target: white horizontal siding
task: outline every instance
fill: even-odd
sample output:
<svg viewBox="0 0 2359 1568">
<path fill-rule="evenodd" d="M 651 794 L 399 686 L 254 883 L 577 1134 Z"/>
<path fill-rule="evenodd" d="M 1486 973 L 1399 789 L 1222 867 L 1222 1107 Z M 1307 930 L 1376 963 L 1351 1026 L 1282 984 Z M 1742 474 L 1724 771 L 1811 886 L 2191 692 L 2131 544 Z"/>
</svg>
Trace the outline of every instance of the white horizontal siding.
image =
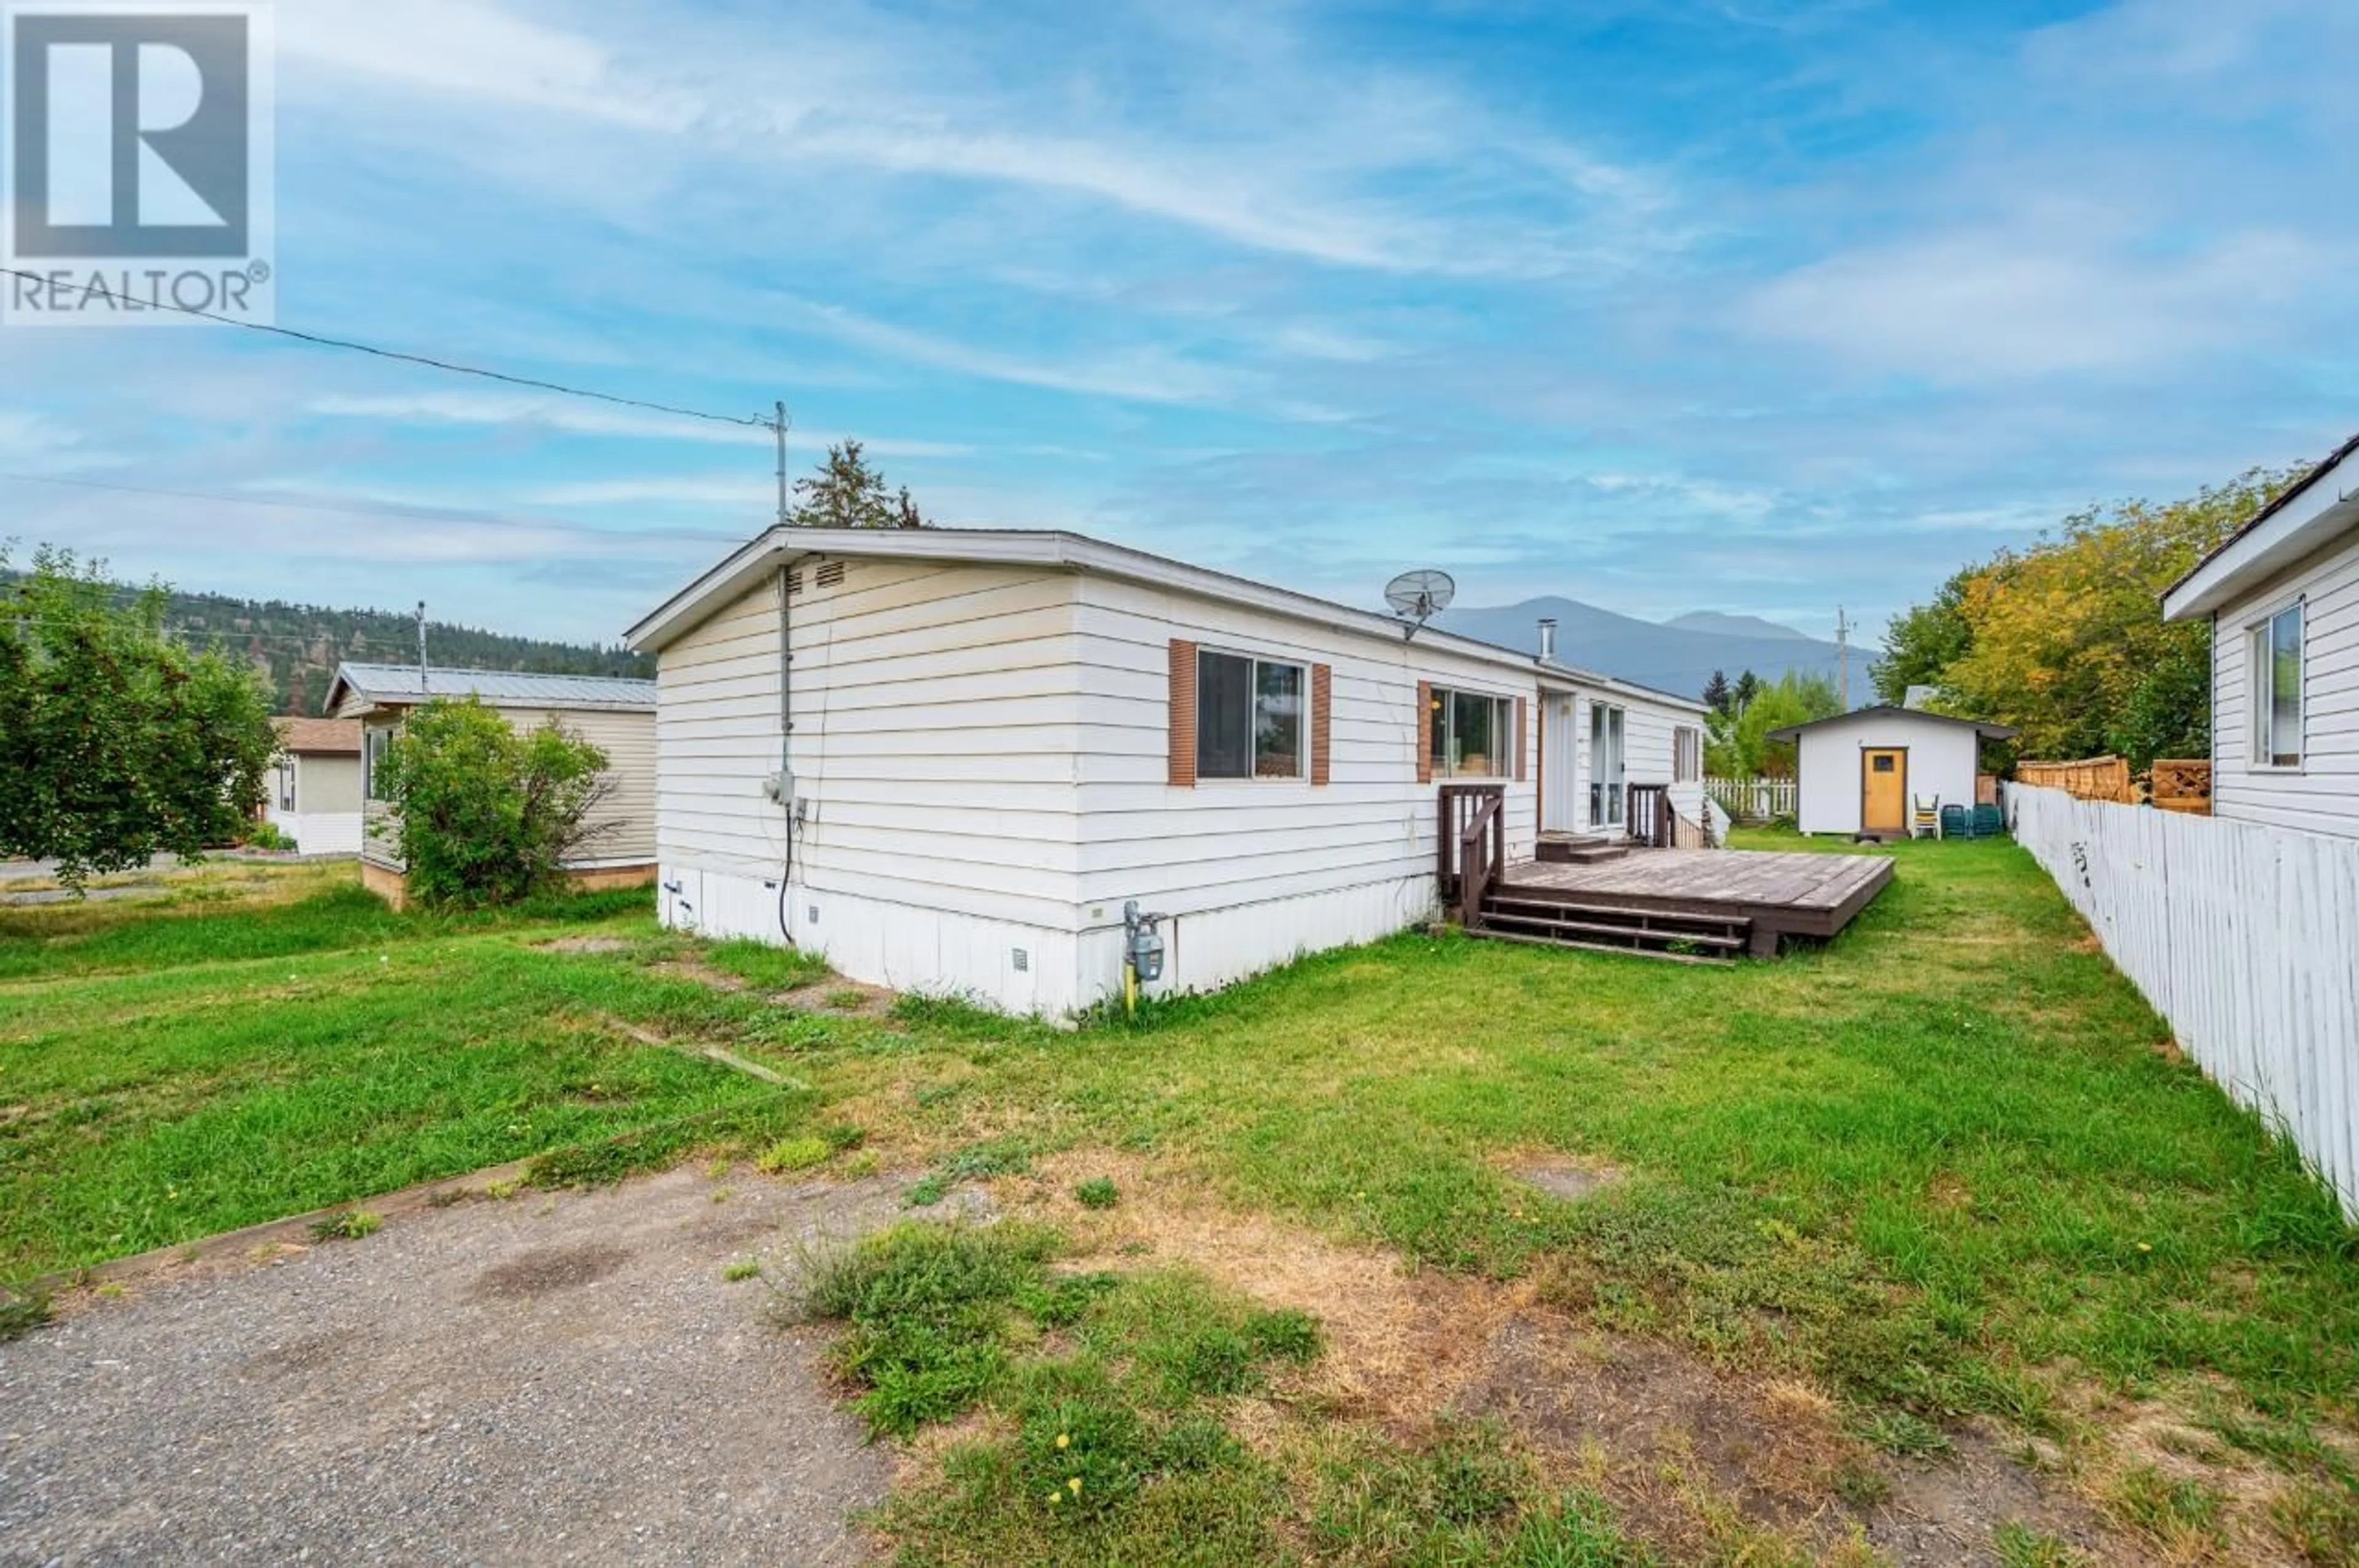
<svg viewBox="0 0 2359 1568">
<path fill-rule="evenodd" d="M 822 589 L 808 565 L 790 606 L 795 730 L 790 759 L 806 816 L 794 841 L 795 881 L 814 892 L 1071 930 L 1074 922 L 1072 788 L 1079 712 L 1069 578 L 1038 570 L 863 560 L 848 563 L 842 585 Z M 778 607 L 776 579 L 757 585 L 661 654 L 657 827 L 666 866 L 780 870 L 788 856 L 787 815 L 763 790 L 779 764 Z"/>
<path fill-rule="evenodd" d="M 2213 620 L 2213 814 L 2222 817 L 2359 838 L 2359 534 L 2220 610 Z M 2251 757 L 2251 627 L 2298 597 L 2304 599 L 2304 762 L 2296 771 L 2256 767 Z"/>
<path fill-rule="evenodd" d="M 1076 625 L 1084 681 L 1081 708 L 1092 768 L 1079 784 L 1082 902 L 1103 908 L 1135 897 L 1156 910 L 1182 916 L 1251 903 L 1302 898 L 1430 876 L 1435 863 L 1438 789 L 1415 777 L 1427 730 L 1417 699 L 1419 682 L 1527 701 L 1524 742 L 1527 754 L 1538 735 L 1537 679 L 1428 644 L 1339 631 L 1242 606 L 1112 579 L 1080 578 Z M 1240 654 L 1332 666 L 1331 784 L 1293 781 L 1203 781 L 1192 789 L 1168 785 L 1169 643 L 1175 638 Z M 1508 782 L 1507 827 L 1511 856 L 1529 856 L 1537 828 L 1534 786 Z M 1312 950 L 1343 938 L 1305 928 L 1293 945 Z"/>
<path fill-rule="evenodd" d="M 597 746 L 606 756 L 610 793 L 589 820 L 604 829 L 565 862 L 579 870 L 648 865 L 656 860 L 657 714 L 646 710 L 552 709 L 501 707 L 495 709 L 518 734 L 529 734 L 554 719 L 570 734 Z M 388 827 L 392 809 L 381 800 L 364 801 L 364 859 L 397 870 L 402 863 Z M 364 720 L 370 730 L 394 729 L 398 714 L 381 710 Z"/>
</svg>

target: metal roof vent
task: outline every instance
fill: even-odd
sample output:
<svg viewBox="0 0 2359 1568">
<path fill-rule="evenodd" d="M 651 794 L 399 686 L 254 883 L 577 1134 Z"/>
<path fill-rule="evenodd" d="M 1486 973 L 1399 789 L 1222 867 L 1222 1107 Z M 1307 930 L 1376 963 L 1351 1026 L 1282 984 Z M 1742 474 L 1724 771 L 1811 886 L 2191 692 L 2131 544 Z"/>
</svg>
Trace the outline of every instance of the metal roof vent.
<svg viewBox="0 0 2359 1568">
<path fill-rule="evenodd" d="M 816 574 L 816 585 L 821 589 L 832 589 L 842 585 L 846 576 L 846 564 L 841 561 L 830 561 L 819 566 Z"/>
</svg>

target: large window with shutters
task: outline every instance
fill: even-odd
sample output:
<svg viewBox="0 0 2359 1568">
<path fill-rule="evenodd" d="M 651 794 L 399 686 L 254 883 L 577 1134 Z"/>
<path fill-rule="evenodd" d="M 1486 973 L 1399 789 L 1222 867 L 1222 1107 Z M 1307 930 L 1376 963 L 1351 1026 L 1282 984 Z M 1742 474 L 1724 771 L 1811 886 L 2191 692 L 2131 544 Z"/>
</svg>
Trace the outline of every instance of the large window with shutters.
<svg viewBox="0 0 2359 1568">
<path fill-rule="evenodd" d="M 1433 687 L 1430 690 L 1428 745 L 1433 776 L 1451 778 L 1510 778 L 1516 773 L 1516 705 L 1512 698 Z"/>
<path fill-rule="evenodd" d="M 1309 775 L 1308 709 L 1310 675 L 1305 665 L 1201 649 L 1196 658 L 1196 777 L 1200 779 L 1301 780 Z"/>
</svg>

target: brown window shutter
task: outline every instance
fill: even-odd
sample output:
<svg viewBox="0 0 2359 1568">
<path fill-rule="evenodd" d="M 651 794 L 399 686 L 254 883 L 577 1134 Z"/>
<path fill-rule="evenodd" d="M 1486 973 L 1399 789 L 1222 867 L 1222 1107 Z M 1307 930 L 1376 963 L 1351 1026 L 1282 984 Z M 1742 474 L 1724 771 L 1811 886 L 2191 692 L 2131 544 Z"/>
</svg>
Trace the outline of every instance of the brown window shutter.
<svg viewBox="0 0 2359 1568">
<path fill-rule="evenodd" d="M 1515 748 L 1516 765 L 1515 777 L 1517 783 L 1527 782 L 1527 713 L 1526 697 L 1519 697 L 1515 699 L 1513 722 L 1514 730 L 1512 743 Z"/>
<path fill-rule="evenodd" d="M 1416 779 L 1420 785 L 1432 783 L 1433 764 L 1430 745 L 1432 717 L 1432 687 L 1430 682 L 1419 681 L 1417 689 L 1417 711 L 1413 740 L 1416 758 Z"/>
<path fill-rule="evenodd" d="M 1169 643 L 1169 784 L 1177 787 L 1193 787 L 1197 782 L 1197 691 L 1198 645 L 1192 642 L 1175 639 Z"/>
<path fill-rule="evenodd" d="M 1332 761 L 1332 666 L 1321 664 L 1311 667 L 1310 760 L 1310 783 L 1314 785 L 1328 785 L 1331 781 Z"/>
</svg>

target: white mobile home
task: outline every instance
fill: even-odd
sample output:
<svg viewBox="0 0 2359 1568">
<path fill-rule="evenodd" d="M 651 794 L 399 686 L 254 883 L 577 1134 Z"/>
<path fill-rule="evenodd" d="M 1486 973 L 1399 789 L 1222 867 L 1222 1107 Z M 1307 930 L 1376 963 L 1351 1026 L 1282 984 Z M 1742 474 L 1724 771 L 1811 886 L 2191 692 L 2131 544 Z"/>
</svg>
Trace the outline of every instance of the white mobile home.
<svg viewBox="0 0 2359 1568">
<path fill-rule="evenodd" d="M 594 821 L 598 834 L 566 868 L 573 884 L 583 889 L 640 886 L 655 881 L 655 682 L 611 677 L 348 664 L 340 666 L 327 696 L 328 711 L 336 718 L 359 720 L 362 732 L 362 785 L 364 816 L 362 853 L 363 883 L 398 905 L 407 898 L 406 872 L 394 842 L 383 830 L 391 809 L 377 789 L 376 766 L 410 708 L 431 699 L 476 697 L 523 733 L 555 719 L 569 731 L 597 745 L 605 754 L 614 788 Z"/>
<path fill-rule="evenodd" d="M 2012 738 L 2017 731 L 2006 726 L 1966 720 L 1922 710 L 1887 706 L 1864 708 L 1770 732 L 1768 740 L 1793 742 L 1797 750 L 1797 826 L 1803 833 L 1907 838 L 1914 802 L 1972 807 L 1976 802 L 1981 742 Z"/>
<path fill-rule="evenodd" d="M 274 720 L 280 746 L 267 785 L 266 819 L 294 841 L 299 851 L 307 855 L 358 855 L 363 846 L 362 725 L 351 720 L 291 718 Z"/>
<path fill-rule="evenodd" d="M 2216 816 L 2359 838 L 2359 437 L 2354 437 L 2218 547 L 2165 595 L 2162 612 L 2169 622 L 2209 621 L 2212 638 L 2212 803 Z"/>
<path fill-rule="evenodd" d="M 1436 913 L 1438 785 L 1458 779 L 1501 785 L 1510 854 L 1527 859 L 1543 829 L 1621 835 L 1635 786 L 1660 784 L 1681 816 L 1700 820 L 1702 705 L 1428 630 L 1411 638 L 1391 619 L 1061 532 L 772 529 L 729 557 L 632 630 L 632 645 L 659 654 L 656 819 L 664 921 L 717 935 L 790 940 L 821 951 L 847 976 L 899 989 L 965 994 L 1011 1011 L 1063 1016 L 1119 988 L 1125 903 L 1169 916 L 1164 989 L 1211 989 L 1308 952 L 1382 936 Z"/>
</svg>

